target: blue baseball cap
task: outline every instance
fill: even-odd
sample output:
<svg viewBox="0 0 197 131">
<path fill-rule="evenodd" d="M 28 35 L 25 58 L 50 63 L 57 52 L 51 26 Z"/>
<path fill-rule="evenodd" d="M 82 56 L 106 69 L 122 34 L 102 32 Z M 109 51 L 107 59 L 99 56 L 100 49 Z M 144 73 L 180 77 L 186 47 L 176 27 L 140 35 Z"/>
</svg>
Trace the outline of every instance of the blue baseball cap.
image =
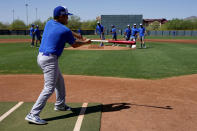
<svg viewBox="0 0 197 131">
<path fill-rule="evenodd" d="M 56 17 L 63 15 L 74 15 L 70 13 L 69 13 L 67 8 L 62 6 L 58 6 L 54 9 L 53 16 Z"/>
</svg>

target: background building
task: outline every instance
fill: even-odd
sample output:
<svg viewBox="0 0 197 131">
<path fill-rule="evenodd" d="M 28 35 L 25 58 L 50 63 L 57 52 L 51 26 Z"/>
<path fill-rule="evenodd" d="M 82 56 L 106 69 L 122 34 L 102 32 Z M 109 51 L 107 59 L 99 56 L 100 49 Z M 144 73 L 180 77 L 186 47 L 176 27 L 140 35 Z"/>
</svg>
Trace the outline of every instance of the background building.
<svg viewBox="0 0 197 131">
<path fill-rule="evenodd" d="M 143 23 L 145 26 L 149 26 L 151 24 L 156 21 L 160 23 L 160 27 L 163 23 L 164 25 L 167 21 L 167 19 L 163 18 L 161 19 L 143 19 Z"/>
</svg>

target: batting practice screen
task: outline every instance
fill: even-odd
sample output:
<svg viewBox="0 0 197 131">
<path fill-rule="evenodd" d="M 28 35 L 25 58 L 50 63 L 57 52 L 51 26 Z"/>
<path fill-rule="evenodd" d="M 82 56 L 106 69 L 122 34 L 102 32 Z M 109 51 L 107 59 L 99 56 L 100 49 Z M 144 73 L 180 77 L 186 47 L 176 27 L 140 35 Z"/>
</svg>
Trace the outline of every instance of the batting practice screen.
<svg viewBox="0 0 197 131">
<path fill-rule="evenodd" d="M 143 22 L 143 15 L 101 15 L 101 23 L 105 28 L 105 33 L 109 34 L 112 25 L 116 25 L 115 26 L 117 30 L 117 32 L 119 35 L 122 31 L 122 34 L 127 27 L 127 25 L 130 25 L 132 27 L 134 23 L 138 25 L 136 26 L 139 27 L 139 24 Z"/>
</svg>

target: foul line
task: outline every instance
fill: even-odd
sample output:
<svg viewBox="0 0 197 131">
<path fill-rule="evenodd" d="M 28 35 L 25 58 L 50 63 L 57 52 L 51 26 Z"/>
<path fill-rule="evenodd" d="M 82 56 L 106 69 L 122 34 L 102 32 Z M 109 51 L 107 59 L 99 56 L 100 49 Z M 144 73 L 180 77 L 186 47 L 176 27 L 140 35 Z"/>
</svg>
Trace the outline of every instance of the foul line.
<svg viewBox="0 0 197 131">
<path fill-rule="evenodd" d="M 84 116 L 86 109 L 87 105 L 89 104 L 87 103 L 83 103 L 82 108 L 79 115 L 76 123 L 73 131 L 80 131 L 81 126 Z"/>
<path fill-rule="evenodd" d="M 18 103 L 8 111 L 1 116 L 0 118 L 0 122 L 4 119 L 14 111 L 21 106 L 24 102 L 20 102 Z"/>
</svg>

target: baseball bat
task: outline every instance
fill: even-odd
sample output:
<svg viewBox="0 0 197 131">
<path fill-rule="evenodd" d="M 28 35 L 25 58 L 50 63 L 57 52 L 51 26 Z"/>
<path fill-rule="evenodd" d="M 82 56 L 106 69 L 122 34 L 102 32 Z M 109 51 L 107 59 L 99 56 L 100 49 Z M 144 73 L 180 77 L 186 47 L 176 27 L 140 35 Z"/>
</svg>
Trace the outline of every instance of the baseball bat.
<svg viewBox="0 0 197 131">
<path fill-rule="evenodd" d="M 133 41 L 130 41 L 120 40 L 91 40 L 91 42 L 96 42 L 109 43 L 113 43 L 122 44 L 133 45 L 137 42 Z"/>
</svg>

